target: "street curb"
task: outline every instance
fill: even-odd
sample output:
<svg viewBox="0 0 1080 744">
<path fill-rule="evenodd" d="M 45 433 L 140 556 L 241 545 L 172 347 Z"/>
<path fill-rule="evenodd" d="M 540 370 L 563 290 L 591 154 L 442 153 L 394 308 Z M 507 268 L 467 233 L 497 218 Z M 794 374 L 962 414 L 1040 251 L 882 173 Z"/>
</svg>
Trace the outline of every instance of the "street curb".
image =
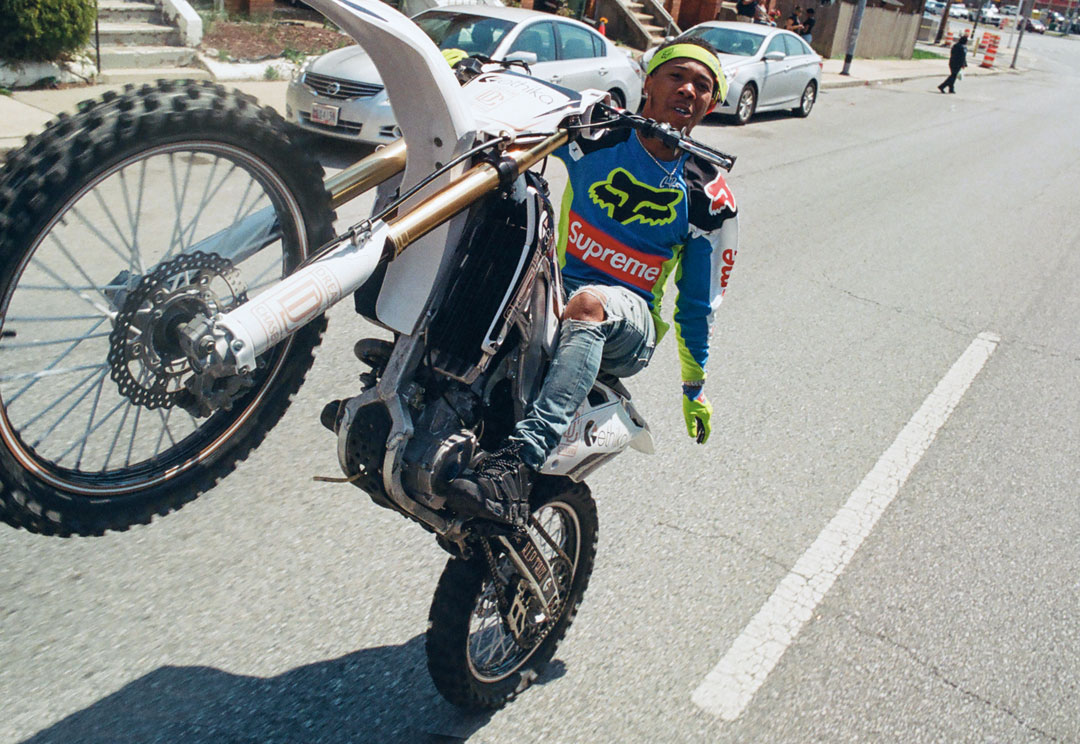
<svg viewBox="0 0 1080 744">
<path fill-rule="evenodd" d="M 821 86 L 822 90 L 831 89 L 837 89 L 866 86 L 895 84 L 905 82 L 910 80 L 927 79 L 942 77 L 945 72 L 936 72 L 929 73 L 912 74 L 888 78 L 883 78 L 868 80 L 849 80 L 822 82 Z M 992 69 L 980 69 L 977 77 L 1001 74 L 1020 74 L 1027 71 L 1020 68 L 1014 69 L 994 68 Z"/>
<path fill-rule="evenodd" d="M 936 73 L 930 73 L 869 80 L 846 80 L 825 82 L 823 81 L 821 86 L 823 90 L 830 89 L 837 89 L 878 85 L 895 84 L 917 79 L 923 79 L 941 77 L 942 74 Z"/>
</svg>

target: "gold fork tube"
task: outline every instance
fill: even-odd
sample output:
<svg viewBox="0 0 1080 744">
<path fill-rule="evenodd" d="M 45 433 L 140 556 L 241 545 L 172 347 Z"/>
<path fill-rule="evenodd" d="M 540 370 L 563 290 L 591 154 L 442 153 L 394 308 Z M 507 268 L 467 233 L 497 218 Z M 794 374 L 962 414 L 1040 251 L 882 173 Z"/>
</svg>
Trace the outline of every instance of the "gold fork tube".
<svg viewBox="0 0 1080 744">
<path fill-rule="evenodd" d="M 482 162 L 442 189 L 424 200 L 406 214 L 388 222 L 390 230 L 387 241 L 395 258 L 410 244 L 455 215 L 500 185 L 496 167 Z M 507 151 L 504 155 L 514 161 L 516 177 L 568 141 L 568 132 L 560 131 L 530 147 Z"/>
<path fill-rule="evenodd" d="M 364 158 L 343 171 L 325 179 L 324 184 L 331 197 L 331 208 L 335 209 L 400 172 L 404 169 L 406 160 L 406 147 L 404 139 L 399 139 Z"/>
</svg>

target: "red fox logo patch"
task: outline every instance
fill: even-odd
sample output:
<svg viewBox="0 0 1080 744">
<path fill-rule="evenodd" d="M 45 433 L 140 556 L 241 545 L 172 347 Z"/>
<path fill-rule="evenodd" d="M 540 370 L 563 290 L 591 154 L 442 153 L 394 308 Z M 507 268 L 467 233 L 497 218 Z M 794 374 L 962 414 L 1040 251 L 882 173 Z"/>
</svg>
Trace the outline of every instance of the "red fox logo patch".
<svg viewBox="0 0 1080 744">
<path fill-rule="evenodd" d="M 734 196 L 723 177 L 719 173 L 715 178 L 705 186 L 705 193 L 710 198 L 709 213 L 715 215 L 722 213 L 726 210 L 733 216 L 736 212 L 736 204 Z"/>
</svg>

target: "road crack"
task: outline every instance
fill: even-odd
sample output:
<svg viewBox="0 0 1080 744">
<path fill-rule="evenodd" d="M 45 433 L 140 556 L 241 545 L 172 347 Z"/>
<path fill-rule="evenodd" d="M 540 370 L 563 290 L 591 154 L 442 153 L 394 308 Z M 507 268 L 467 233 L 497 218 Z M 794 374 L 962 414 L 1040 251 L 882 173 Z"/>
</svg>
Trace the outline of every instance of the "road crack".
<svg viewBox="0 0 1080 744">
<path fill-rule="evenodd" d="M 891 311 L 902 316 L 915 317 L 934 323 L 948 332 L 967 337 L 985 330 L 959 319 L 950 319 L 927 313 L 923 313 L 901 306 L 891 305 L 857 294 L 826 279 L 810 281 L 847 296 L 854 300 L 883 310 Z M 1002 336 L 999 346 L 1017 349 L 1032 354 L 1052 359 L 1060 359 L 1071 362 L 1080 362 L 1080 354 L 1056 348 L 1046 343 L 1019 338 L 1008 339 Z"/>
<path fill-rule="evenodd" d="M 881 632 L 868 630 L 861 627 L 848 616 L 841 615 L 840 618 L 859 634 L 888 645 L 902 652 L 933 677 L 965 697 L 993 710 L 1004 714 L 1011 718 L 1018 724 L 1029 731 L 1052 742 L 1058 742 L 1062 740 L 1026 721 L 1021 715 L 1001 704 L 993 701 L 965 688 L 964 686 L 948 677 L 940 668 L 924 658 L 913 649 Z"/>
<path fill-rule="evenodd" d="M 746 544 L 733 535 L 722 533 L 706 533 L 663 521 L 658 521 L 656 525 L 688 534 L 695 537 L 709 539 L 717 539 L 726 541 L 745 551 L 755 555 L 780 568 L 786 572 L 791 570 L 790 565 L 756 547 Z"/>
</svg>

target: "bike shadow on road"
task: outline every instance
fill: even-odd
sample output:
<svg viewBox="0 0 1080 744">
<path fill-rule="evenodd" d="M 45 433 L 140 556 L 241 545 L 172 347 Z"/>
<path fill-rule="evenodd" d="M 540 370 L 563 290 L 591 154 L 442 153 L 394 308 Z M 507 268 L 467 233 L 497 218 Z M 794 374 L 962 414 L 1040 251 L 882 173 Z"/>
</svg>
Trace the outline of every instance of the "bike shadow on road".
<svg viewBox="0 0 1080 744">
<path fill-rule="evenodd" d="M 275 677 L 265 678 L 233 674 L 211 667 L 162 667 L 128 684 L 116 692 L 25 740 L 27 744 L 160 743 L 176 744 L 301 742 L 326 744 L 368 742 L 391 744 L 443 744 L 466 741 L 489 722 L 493 714 L 465 714 L 441 698 L 428 675 L 422 634 L 403 644 L 365 649 L 338 658 L 301 666 Z M 535 683 L 539 685 L 563 675 L 564 666 L 556 659 Z"/>
</svg>

